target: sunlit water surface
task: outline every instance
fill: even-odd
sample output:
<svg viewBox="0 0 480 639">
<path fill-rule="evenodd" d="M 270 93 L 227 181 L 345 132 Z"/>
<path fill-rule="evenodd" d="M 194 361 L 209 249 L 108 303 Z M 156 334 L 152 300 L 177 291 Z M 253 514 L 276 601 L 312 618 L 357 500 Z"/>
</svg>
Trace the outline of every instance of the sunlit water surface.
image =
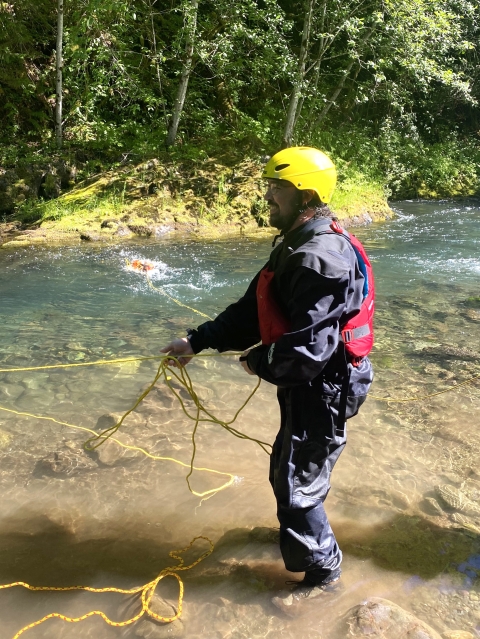
<svg viewBox="0 0 480 639">
<path fill-rule="evenodd" d="M 167 553 L 185 546 L 195 535 L 207 535 L 216 545 L 213 555 L 185 574 L 185 604 L 181 622 L 159 627 L 146 620 L 125 628 L 110 628 L 98 616 L 73 625 L 54 618 L 26 634 L 32 638 L 201 637 L 206 639 L 303 638 L 339 639 L 348 635 L 347 610 L 371 596 L 384 597 L 407 609 L 439 631 L 464 630 L 480 637 L 480 473 L 479 382 L 419 402 L 393 403 L 370 398 L 349 426 L 349 443 L 336 468 L 327 509 L 345 557 L 342 589 L 304 606 L 301 617 L 293 620 L 276 610 L 270 601 L 293 576 L 285 571 L 275 541 L 275 504 L 268 482 L 268 456 L 254 443 L 238 440 L 214 424 L 202 424 L 197 433 L 197 465 L 235 475 L 233 484 L 204 502 L 187 491 L 186 468 L 171 461 L 156 461 L 110 443 L 103 453 L 85 453 L 81 447 L 89 434 L 27 413 L 93 429 L 103 414 L 122 415 L 155 376 L 156 363 L 146 361 L 114 365 L 0 374 L 0 406 L 24 415 L 0 411 L 0 583 L 24 581 L 34 585 L 83 585 L 131 588 L 148 582 L 173 561 Z M 240 296 L 271 250 L 269 240 L 242 239 L 205 242 L 144 241 L 115 247 L 85 244 L 73 247 L 0 250 L 0 368 L 37 366 L 154 355 L 167 341 L 204 320 L 150 288 L 144 276 L 127 270 L 126 260 L 149 259 L 155 264 L 151 282 L 186 304 L 213 316 Z M 396 221 L 357 230 L 372 258 L 377 279 L 376 345 L 372 357 L 377 377 L 371 394 L 377 398 L 405 399 L 438 392 L 479 374 L 480 312 L 480 208 L 471 204 L 402 202 Z M 155 454 L 190 463 L 192 425 L 163 381 L 124 423 L 119 439 Z M 138 608 L 134 599 L 117 594 L 37 593 L 18 589 L 0 591 L 0 637 L 7 639 L 25 625 L 53 611 L 74 616 L 99 608 L 116 620 L 128 619 Z M 195 360 L 188 366 L 198 396 L 219 418 L 231 419 L 256 382 L 244 374 L 234 357 Z M 274 388 L 264 383 L 238 419 L 237 428 L 254 437 L 273 442 L 279 420 Z M 221 486 L 227 477 L 197 470 L 190 481 L 197 493 Z M 158 594 L 174 603 L 177 585 L 172 577 L 159 585 Z M 186 557 L 193 560 L 207 546 L 201 541 Z"/>
</svg>

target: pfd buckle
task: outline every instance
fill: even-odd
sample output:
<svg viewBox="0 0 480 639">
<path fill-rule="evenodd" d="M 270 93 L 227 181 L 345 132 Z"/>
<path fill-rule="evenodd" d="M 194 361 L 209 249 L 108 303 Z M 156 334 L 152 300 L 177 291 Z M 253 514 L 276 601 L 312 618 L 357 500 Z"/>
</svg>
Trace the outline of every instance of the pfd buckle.
<svg viewBox="0 0 480 639">
<path fill-rule="evenodd" d="M 354 339 L 354 331 L 348 329 L 341 331 L 342 340 L 344 341 L 345 345 L 346 344 L 350 342 Z"/>
</svg>

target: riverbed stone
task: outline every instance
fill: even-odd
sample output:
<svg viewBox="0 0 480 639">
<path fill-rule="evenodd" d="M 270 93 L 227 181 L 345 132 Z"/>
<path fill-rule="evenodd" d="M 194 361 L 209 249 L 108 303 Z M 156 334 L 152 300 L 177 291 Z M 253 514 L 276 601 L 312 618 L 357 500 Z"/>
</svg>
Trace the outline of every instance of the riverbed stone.
<svg viewBox="0 0 480 639">
<path fill-rule="evenodd" d="M 36 472 L 42 475 L 48 475 L 60 478 L 70 477 L 78 474 L 83 471 L 89 471 L 97 468 L 96 462 L 86 455 L 85 451 L 80 448 L 71 448 L 66 446 L 65 449 L 51 452 L 37 462 L 36 468 Z"/>
<path fill-rule="evenodd" d="M 410 613 L 391 601 L 381 598 L 372 597 L 349 611 L 347 621 L 349 627 L 348 636 L 357 638 L 366 637 L 373 639 L 441 639 L 440 635 L 433 629 Z"/>
<path fill-rule="evenodd" d="M 130 461 L 139 456 L 139 451 L 131 450 L 123 447 L 111 439 L 108 439 L 95 449 L 95 453 L 99 461 L 106 466 L 113 466 L 119 463 Z M 118 440 L 129 446 L 135 445 L 133 439 L 122 433 Z"/>
<path fill-rule="evenodd" d="M 5 448 L 9 445 L 13 438 L 13 435 L 5 431 L 1 430 L 0 431 L 0 449 L 4 449 Z"/>
<path fill-rule="evenodd" d="M 145 639 L 163 639 L 183 637 L 185 633 L 183 622 L 179 619 L 175 619 L 174 621 L 165 623 L 159 622 L 146 615 L 135 627 L 135 636 Z M 150 609 L 156 614 L 163 617 L 173 617 L 176 613 L 174 606 L 157 594 L 153 595 L 150 605 Z"/>
<path fill-rule="evenodd" d="M 442 516 L 445 514 L 438 502 L 435 498 L 430 497 L 426 497 L 420 505 L 423 511 L 427 514 L 433 516 Z"/>
<path fill-rule="evenodd" d="M 18 383 L 14 384 L 4 383 L 0 388 L 0 398 L 2 401 L 7 400 L 15 400 L 19 398 L 25 390 L 24 386 Z"/>
<path fill-rule="evenodd" d="M 103 431 L 114 426 L 119 422 L 120 416 L 113 413 L 105 413 L 99 417 L 95 426 L 95 430 Z"/>
<path fill-rule="evenodd" d="M 80 239 L 86 241 L 96 242 L 101 240 L 101 236 L 98 234 L 92 231 L 84 231 L 80 233 Z"/>
<path fill-rule="evenodd" d="M 473 634 L 467 631 L 459 630 L 456 630 L 452 631 L 448 631 L 443 634 L 443 639 L 475 639 Z"/>
</svg>

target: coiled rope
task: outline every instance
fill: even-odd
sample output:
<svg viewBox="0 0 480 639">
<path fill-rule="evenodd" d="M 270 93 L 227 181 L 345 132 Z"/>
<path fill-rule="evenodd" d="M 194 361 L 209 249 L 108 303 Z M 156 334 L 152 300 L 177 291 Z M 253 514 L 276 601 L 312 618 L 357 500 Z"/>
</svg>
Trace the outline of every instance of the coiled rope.
<svg viewBox="0 0 480 639">
<path fill-rule="evenodd" d="M 66 622 L 73 623 L 80 622 L 94 616 L 100 616 L 108 625 L 119 628 L 133 624 L 145 615 L 159 622 L 170 623 L 177 619 L 182 613 L 183 608 L 184 588 L 183 582 L 178 572 L 189 570 L 196 566 L 213 552 L 214 546 L 209 537 L 197 536 L 183 549 L 171 551 L 168 555 L 179 562 L 177 566 L 171 566 L 163 569 L 155 579 L 142 586 L 130 589 L 121 589 L 112 587 L 102 588 L 96 588 L 85 586 L 55 587 L 32 586 L 24 582 L 16 582 L 0 586 L 0 590 L 7 589 L 19 586 L 32 591 L 53 591 L 60 592 L 81 590 L 96 593 L 112 592 L 127 595 L 141 593 L 141 599 L 142 607 L 139 613 L 127 620 L 119 622 L 111 620 L 104 612 L 97 610 L 91 611 L 79 617 L 71 617 L 58 613 L 51 613 L 36 621 L 23 627 L 14 635 L 13 639 L 17 639 L 28 630 L 37 627 L 49 619 L 58 618 Z M 179 587 L 177 610 L 173 616 L 166 617 L 155 613 L 150 606 L 152 598 L 160 581 L 168 576 L 172 576 L 178 581 Z M 198 539 L 205 539 L 209 544 L 209 549 L 204 552 L 193 562 L 186 566 L 181 555 L 190 549 Z"/>
</svg>

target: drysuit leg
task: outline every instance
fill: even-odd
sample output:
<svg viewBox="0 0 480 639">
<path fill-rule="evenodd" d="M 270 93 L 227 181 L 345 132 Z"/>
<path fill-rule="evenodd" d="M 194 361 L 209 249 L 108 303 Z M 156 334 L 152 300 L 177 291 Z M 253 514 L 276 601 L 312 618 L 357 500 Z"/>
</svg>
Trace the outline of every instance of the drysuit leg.
<svg viewBox="0 0 480 639">
<path fill-rule="evenodd" d="M 294 572 L 308 571 L 309 575 L 318 582 L 340 567 L 342 555 L 326 515 L 323 504 L 330 490 L 330 476 L 334 466 L 346 443 L 346 431 L 341 438 L 336 434 L 339 394 L 335 397 L 325 397 L 317 385 L 306 385 L 297 387 L 277 389 L 281 413 L 281 426 L 273 447 L 270 468 L 270 479 L 277 502 L 277 514 L 280 525 L 280 548 L 287 570 Z M 347 418 L 355 415 L 364 398 L 355 398 L 348 401 Z"/>
</svg>

